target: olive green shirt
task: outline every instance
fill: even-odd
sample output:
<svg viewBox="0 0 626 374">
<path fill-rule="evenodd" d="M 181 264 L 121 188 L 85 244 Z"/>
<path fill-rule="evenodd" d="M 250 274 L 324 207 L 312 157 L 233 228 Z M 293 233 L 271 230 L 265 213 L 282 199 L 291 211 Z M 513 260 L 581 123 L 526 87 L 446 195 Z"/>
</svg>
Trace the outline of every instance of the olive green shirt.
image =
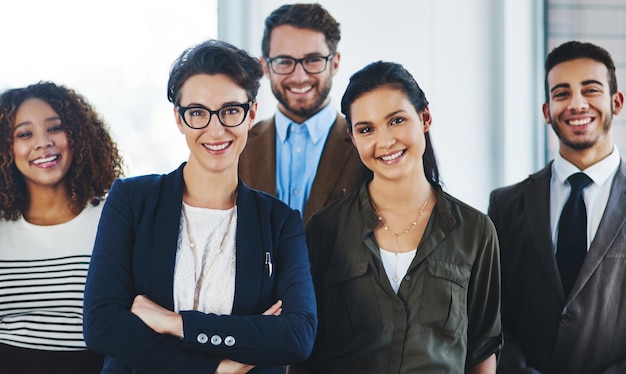
<svg viewBox="0 0 626 374">
<path fill-rule="evenodd" d="M 306 365 L 311 373 L 462 373 L 500 350 L 503 344 L 500 317 L 500 275 L 498 242 L 493 224 L 487 216 L 438 189 L 436 203 L 415 256 L 396 294 L 392 288 L 383 266 L 373 231 L 380 222 L 368 196 L 367 185 L 362 185 L 361 189 L 314 215 L 307 226 L 307 238 L 318 305 L 319 326 L 314 350 Z"/>
</svg>

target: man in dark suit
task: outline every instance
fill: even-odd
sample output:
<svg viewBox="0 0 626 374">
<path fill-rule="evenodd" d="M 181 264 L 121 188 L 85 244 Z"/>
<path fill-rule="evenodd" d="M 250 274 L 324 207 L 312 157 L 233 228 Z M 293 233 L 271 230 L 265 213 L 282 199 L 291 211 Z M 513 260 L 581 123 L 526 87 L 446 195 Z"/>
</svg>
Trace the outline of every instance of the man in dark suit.
<svg viewBox="0 0 626 374">
<path fill-rule="evenodd" d="M 270 193 L 302 213 L 305 224 L 313 213 L 356 187 L 361 163 L 348 135 L 345 120 L 331 105 L 329 95 L 333 77 L 337 71 L 341 57 L 336 47 L 340 39 L 339 23 L 319 4 L 294 4 L 282 6 L 274 11 L 266 18 L 261 61 L 266 77 L 270 80 L 272 91 L 278 101 L 278 110 L 272 118 L 259 122 L 250 131 L 247 145 L 240 158 L 239 171 L 241 178 L 248 186 Z"/>
<path fill-rule="evenodd" d="M 502 277 L 502 313 L 505 341 L 498 372 L 505 373 L 626 373 L 626 165 L 613 141 L 612 120 L 623 109 L 624 97 L 617 87 L 614 61 L 605 49 L 589 43 L 567 42 L 551 51 L 545 63 L 545 85 L 546 101 L 543 105 L 544 118 L 559 138 L 559 154 L 546 167 L 520 183 L 493 191 L 490 198 L 489 214 L 497 229 L 501 247 Z M 576 179 L 587 180 L 579 188 Z M 585 176 L 569 177 L 581 173 Z"/>
</svg>

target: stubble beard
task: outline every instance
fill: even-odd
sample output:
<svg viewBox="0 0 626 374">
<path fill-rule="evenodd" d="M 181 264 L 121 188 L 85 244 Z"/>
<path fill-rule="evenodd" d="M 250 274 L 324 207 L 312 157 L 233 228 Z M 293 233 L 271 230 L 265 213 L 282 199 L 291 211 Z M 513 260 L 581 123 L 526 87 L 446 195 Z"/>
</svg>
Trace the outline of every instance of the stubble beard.
<svg viewBox="0 0 626 374">
<path fill-rule="evenodd" d="M 319 86 L 319 92 L 310 104 L 294 101 L 291 102 L 282 92 L 279 87 L 272 85 L 272 92 L 280 104 L 291 113 L 297 116 L 308 119 L 321 110 L 324 103 L 328 98 L 332 85 L 332 80 L 330 79 L 325 82 L 323 86 Z"/>
<path fill-rule="evenodd" d="M 550 115 L 550 123 L 553 130 L 561 143 L 572 149 L 577 150 L 585 150 L 590 148 L 594 146 L 598 141 L 601 135 L 606 135 L 609 131 L 611 127 L 613 117 L 612 113 L 613 109 L 611 105 L 611 112 L 609 117 L 607 117 L 602 125 L 602 133 L 590 139 L 586 139 L 578 141 L 572 140 L 567 138 L 560 129 L 555 118 Z"/>
</svg>

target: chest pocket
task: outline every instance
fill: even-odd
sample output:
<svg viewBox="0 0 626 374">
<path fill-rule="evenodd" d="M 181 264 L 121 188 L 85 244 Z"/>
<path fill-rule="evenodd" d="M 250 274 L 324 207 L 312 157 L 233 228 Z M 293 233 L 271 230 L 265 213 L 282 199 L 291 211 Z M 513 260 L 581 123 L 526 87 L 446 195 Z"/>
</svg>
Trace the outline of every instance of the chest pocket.
<svg viewBox="0 0 626 374">
<path fill-rule="evenodd" d="M 429 260 L 427 264 L 427 271 L 425 272 L 419 311 L 419 320 L 422 325 L 429 326 L 440 330 L 449 335 L 456 337 L 466 334 L 467 326 L 467 290 L 472 268 L 468 265 L 457 265 L 438 260 Z"/>
<path fill-rule="evenodd" d="M 325 275 L 324 315 L 331 329 L 341 330 L 377 326 L 381 324 L 381 314 L 372 277 L 368 273 L 368 261 L 354 261 L 330 267 Z"/>
</svg>

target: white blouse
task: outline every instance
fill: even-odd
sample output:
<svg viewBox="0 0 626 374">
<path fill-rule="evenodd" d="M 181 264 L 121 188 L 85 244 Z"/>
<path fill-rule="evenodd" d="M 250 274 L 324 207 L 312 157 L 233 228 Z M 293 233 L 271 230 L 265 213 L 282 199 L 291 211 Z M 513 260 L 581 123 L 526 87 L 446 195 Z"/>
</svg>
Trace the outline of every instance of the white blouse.
<svg viewBox="0 0 626 374">
<path fill-rule="evenodd" d="M 231 314 L 234 300 L 236 260 L 235 240 L 236 236 L 237 218 L 236 207 L 226 210 L 221 210 L 195 207 L 183 203 L 183 213 L 181 217 L 174 274 L 174 306 L 176 312 L 194 309 L 194 296 L 198 287 L 199 294 L 197 310 L 206 313 L 213 313 L 223 315 Z M 193 241 L 195 248 L 190 247 Z M 200 275 L 204 271 L 204 278 Z"/>
</svg>

